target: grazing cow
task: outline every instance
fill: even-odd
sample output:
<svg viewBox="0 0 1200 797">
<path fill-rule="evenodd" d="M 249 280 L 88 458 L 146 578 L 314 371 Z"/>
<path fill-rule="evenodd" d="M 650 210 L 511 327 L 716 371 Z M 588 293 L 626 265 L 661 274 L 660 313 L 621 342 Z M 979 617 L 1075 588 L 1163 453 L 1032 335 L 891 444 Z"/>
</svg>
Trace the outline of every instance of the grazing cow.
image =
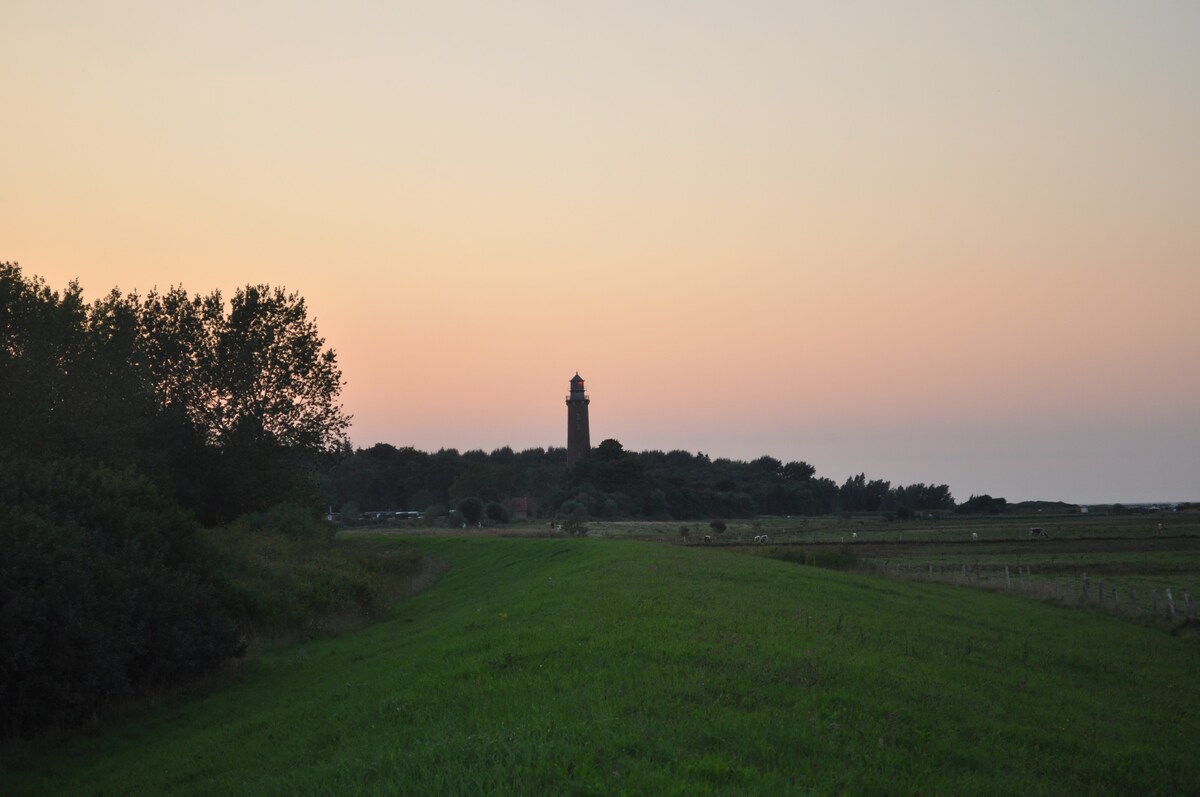
<svg viewBox="0 0 1200 797">
<path fill-rule="evenodd" d="M 974 541 L 978 541 L 979 537 L 977 532 L 972 532 L 972 540 Z"/>
<path fill-rule="evenodd" d="M 852 532 L 851 539 L 852 537 L 852 541 L 857 541 L 858 537 L 858 536 L 857 532 Z"/>
<path fill-rule="evenodd" d="M 1031 527 L 1029 533 L 1030 539 L 1048 539 L 1048 536 L 1042 527 Z"/>
<path fill-rule="evenodd" d="M 711 544 L 712 542 L 712 537 L 709 535 L 705 535 L 703 538 L 703 542 L 706 544 Z"/>
<path fill-rule="evenodd" d="M 762 544 L 769 544 L 770 542 L 769 536 L 765 534 L 761 535 L 761 540 Z"/>
</svg>

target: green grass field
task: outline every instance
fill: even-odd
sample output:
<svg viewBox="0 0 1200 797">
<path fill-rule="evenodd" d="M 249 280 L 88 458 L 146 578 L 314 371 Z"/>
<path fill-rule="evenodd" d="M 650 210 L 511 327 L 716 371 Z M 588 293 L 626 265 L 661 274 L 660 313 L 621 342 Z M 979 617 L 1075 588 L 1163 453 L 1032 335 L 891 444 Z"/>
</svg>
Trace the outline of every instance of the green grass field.
<svg viewBox="0 0 1200 797">
<path fill-rule="evenodd" d="M 1200 789 L 1200 758 L 1194 752 L 1200 725 L 1200 648 L 1195 640 L 1097 614 L 971 589 L 834 572 L 715 548 L 618 540 L 380 536 L 377 545 L 414 548 L 451 566 L 429 590 L 401 602 L 383 621 L 346 635 L 258 653 L 202 696 L 178 700 L 91 736 L 10 748 L 4 753 L 3 791 L 6 795 L 645 794 L 1190 794 Z"/>
<path fill-rule="evenodd" d="M 857 559 L 859 571 L 912 579 L 933 580 L 993 590 L 1012 590 L 1065 605 L 1087 605 L 1129 618 L 1152 619 L 1167 623 L 1188 615 L 1186 596 L 1192 596 L 1191 619 L 1200 618 L 1200 512 L 1162 513 L 1039 513 L 990 516 L 944 516 L 910 521 L 888 521 L 881 513 L 805 518 L 768 517 L 752 521 L 730 521 L 724 534 L 713 532 L 706 523 L 689 523 L 687 540 L 679 533 L 680 524 L 645 522 L 592 523 L 588 532 L 592 536 L 665 541 L 695 545 L 707 534 L 715 547 L 749 546 L 757 534 L 769 533 L 776 554 L 799 561 L 846 551 Z M 1049 540 L 1031 540 L 1028 530 L 1036 526 L 1047 530 Z M 1173 590 L 1176 614 L 1169 613 L 1166 590 Z M 1099 600 L 1102 586 L 1106 600 Z"/>
</svg>

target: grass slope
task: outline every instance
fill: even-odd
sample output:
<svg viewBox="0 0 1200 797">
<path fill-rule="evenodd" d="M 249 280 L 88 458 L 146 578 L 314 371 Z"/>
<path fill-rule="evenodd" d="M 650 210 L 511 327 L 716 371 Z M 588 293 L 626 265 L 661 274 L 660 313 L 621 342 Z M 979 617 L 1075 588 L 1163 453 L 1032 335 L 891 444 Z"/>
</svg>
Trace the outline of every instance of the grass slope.
<svg viewBox="0 0 1200 797">
<path fill-rule="evenodd" d="M 42 751 L 9 751 L 3 790 L 6 794 L 211 794 L 240 795 L 395 794 L 1193 794 L 1200 783 L 1194 740 L 1200 727 L 1200 650 L 1194 642 L 1093 614 L 954 587 L 852 576 L 729 552 L 609 540 L 445 538 L 379 541 L 380 545 L 410 545 L 451 563 L 450 572 L 431 589 L 400 604 L 389 619 L 352 634 L 262 654 L 216 693 L 154 711 L 143 718 Z"/>
</svg>

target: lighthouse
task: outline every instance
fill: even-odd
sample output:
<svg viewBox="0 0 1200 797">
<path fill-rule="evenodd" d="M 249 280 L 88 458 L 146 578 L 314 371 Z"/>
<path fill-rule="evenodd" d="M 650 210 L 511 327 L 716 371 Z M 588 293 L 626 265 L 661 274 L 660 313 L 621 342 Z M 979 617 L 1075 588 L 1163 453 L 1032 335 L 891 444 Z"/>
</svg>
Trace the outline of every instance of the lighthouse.
<svg viewBox="0 0 1200 797">
<path fill-rule="evenodd" d="M 566 399 L 568 417 L 567 460 L 568 467 L 587 457 L 590 452 L 590 439 L 588 409 L 590 400 L 585 391 L 584 379 L 577 373 L 570 381 L 570 392 Z"/>
</svg>

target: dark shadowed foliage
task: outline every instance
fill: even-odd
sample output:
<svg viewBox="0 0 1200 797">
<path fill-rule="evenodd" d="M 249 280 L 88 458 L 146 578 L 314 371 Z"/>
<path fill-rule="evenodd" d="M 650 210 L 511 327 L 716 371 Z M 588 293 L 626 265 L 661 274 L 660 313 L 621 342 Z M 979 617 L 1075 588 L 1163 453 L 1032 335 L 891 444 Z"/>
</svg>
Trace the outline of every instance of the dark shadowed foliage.
<svg viewBox="0 0 1200 797">
<path fill-rule="evenodd" d="M 75 460 L 40 461 L 11 454 L 0 459 L 0 550 L 5 552 L 0 577 L 0 731 L 5 736 L 28 734 L 49 726 L 69 726 L 92 719 L 103 704 L 209 670 L 239 650 L 239 637 L 211 571 L 211 554 L 198 543 L 194 522 L 133 470 L 117 471 Z"/>
<path fill-rule="evenodd" d="M 77 457 L 114 467 L 135 466 L 206 522 L 219 522 L 284 501 L 321 508 L 328 490 L 324 474 L 336 452 L 343 450 L 348 419 L 338 402 L 342 378 L 333 350 L 325 347 L 301 297 L 267 285 L 248 286 L 235 292 L 227 305 L 219 293 L 189 296 L 181 287 L 143 297 L 114 291 L 88 306 L 77 283 L 55 292 L 40 277 L 25 277 L 17 264 L 0 264 L 0 446 L 43 457 Z"/>
<path fill-rule="evenodd" d="M 533 517 L 561 519 L 578 511 L 593 519 L 657 519 L 749 518 L 758 515 L 820 515 L 838 511 L 896 510 L 905 516 L 917 511 L 937 511 L 954 508 L 948 485 L 917 484 L 893 488 L 886 480 L 868 480 L 860 473 L 840 488 L 832 479 L 817 477 L 813 466 L 803 461 L 784 462 L 765 456 L 749 462 L 711 458 L 682 451 L 628 452 L 616 439 L 607 439 L 594 449 L 590 457 L 568 468 L 565 448 L 529 449 L 517 453 L 506 447 L 491 452 L 444 449 L 433 454 L 384 444 L 342 453 L 331 470 L 329 503 L 336 508 L 351 501 L 367 512 L 424 511 L 431 507 L 455 506 L 473 496 L 488 504 L 522 499 Z"/>
</svg>

